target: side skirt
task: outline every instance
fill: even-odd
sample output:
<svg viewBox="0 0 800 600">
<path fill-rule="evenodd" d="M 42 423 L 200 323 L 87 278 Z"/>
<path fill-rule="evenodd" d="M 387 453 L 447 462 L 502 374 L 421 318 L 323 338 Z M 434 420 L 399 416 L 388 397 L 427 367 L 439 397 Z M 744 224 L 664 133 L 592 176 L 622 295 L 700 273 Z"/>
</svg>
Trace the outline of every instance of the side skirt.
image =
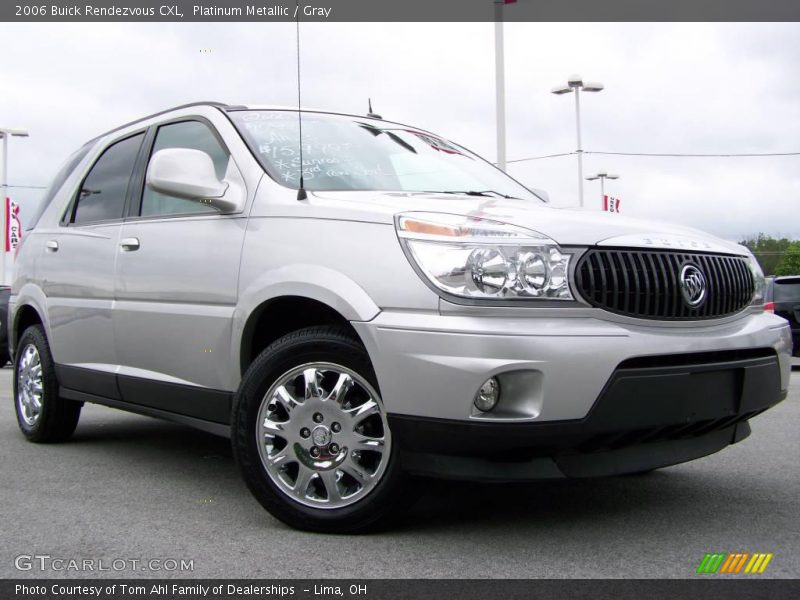
<svg viewBox="0 0 800 600">
<path fill-rule="evenodd" d="M 62 387 L 58 389 L 61 397 L 75 401 L 94 403 L 142 415 L 158 418 L 185 425 L 223 437 L 230 438 L 230 425 L 217 423 L 141 405 L 94 395 Z"/>
<path fill-rule="evenodd" d="M 56 365 L 56 371 L 60 386 L 60 396 L 70 400 L 94 403 L 187 425 L 224 437 L 229 437 L 229 420 L 233 392 L 169 383 L 69 366 Z"/>
</svg>

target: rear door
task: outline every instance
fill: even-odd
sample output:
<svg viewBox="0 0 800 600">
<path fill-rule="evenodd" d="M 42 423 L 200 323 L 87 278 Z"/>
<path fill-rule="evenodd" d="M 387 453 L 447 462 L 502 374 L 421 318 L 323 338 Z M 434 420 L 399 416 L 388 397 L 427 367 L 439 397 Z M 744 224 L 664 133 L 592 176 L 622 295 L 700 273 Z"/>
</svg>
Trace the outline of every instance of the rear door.
<svg viewBox="0 0 800 600">
<path fill-rule="evenodd" d="M 89 169 L 62 219 L 61 226 L 47 234 L 44 253 L 40 258 L 38 266 L 43 289 L 46 296 L 51 335 L 50 343 L 59 374 L 60 383 L 68 388 L 113 398 L 118 397 L 114 374 L 117 362 L 112 319 L 112 308 L 114 300 L 114 272 L 121 225 L 131 188 L 130 181 L 143 144 L 144 133 L 136 133 L 114 142 L 106 148 Z"/>
<path fill-rule="evenodd" d="M 230 392 L 234 385 L 234 376 L 230 367 L 231 329 L 237 294 L 239 263 L 246 225 L 246 215 L 222 215 L 214 208 L 198 202 L 157 193 L 144 184 L 145 173 L 143 168 L 129 216 L 122 228 L 116 266 L 114 326 L 117 358 L 120 364 L 118 381 L 123 400 L 217 422 L 227 422 Z M 211 156 L 219 179 L 242 178 L 223 140 L 210 122 L 198 117 L 165 123 L 153 128 L 147 157 L 164 148 L 190 148 L 204 151 Z"/>
</svg>

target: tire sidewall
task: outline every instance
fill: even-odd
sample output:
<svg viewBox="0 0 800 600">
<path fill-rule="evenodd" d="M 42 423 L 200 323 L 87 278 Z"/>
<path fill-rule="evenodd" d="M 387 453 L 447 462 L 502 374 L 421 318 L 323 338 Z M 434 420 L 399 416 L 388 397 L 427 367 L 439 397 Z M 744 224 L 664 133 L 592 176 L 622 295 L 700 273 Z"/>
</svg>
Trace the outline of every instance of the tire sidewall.
<svg viewBox="0 0 800 600">
<path fill-rule="evenodd" d="M 24 435 L 29 439 L 36 441 L 43 437 L 47 427 L 47 423 L 54 418 L 55 405 L 57 401 L 58 385 L 51 353 L 42 327 L 37 325 L 26 328 L 19 340 L 14 358 L 13 379 L 13 401 L 18 424 Z M 32 344 L 36 347 L 42 369 L 43 390 L 42 399 L 42 408 L 39 418 L 34 425 L 28 425 L 25 421 L 20 412 L 18 401 L 18 386 L 19 364 L 24 350 Z"/>
<path fill-rule="evenodd" d="M 380 394 L 379 386 L 366 351 L 357 342 L 339 334 L 319 328 L 315 332 L 311 329 L 286 336 L 269 347 L 256 359 L 245 375 L 234 402 L 232 418 L 232 439 L 235 456 L 248 486 L 262 505 L 275 516 L 293 526 L 305 529 L 338 531 L 357 531 L 380 519 L 389 507 L 395 503 L 402 476 L 397 464 L 398 447 L 392 442 L 386 468 L 381 479 L 367 495 L 350 505 L 333 509 L 316 508 L 303 505 L 293 500 L 273 482 L 262 463 L 257 445 L 256 427 L 259 409 L 265 394 L 278 378 L 291 369 L 306 363 L 327 362 L 343 366 L 359 374 Z"/>
</svg>

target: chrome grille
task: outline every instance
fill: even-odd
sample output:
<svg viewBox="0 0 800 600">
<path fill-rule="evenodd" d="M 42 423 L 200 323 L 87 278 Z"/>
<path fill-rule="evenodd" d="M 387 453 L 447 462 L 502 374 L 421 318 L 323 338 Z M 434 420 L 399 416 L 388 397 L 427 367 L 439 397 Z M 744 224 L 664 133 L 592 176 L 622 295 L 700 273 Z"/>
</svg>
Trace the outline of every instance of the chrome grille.
<svg viewBox="0 0 800 600">
<path fill-rule="evenodd" d="M 606 249 L 591 249 L 581 257 L 575 271 L 577 292 L 591 305 L 616 313 L 639 318 L 665 320 L 697 320 L 719 318 L 739 312 L 750 303 L 754 292 L 754 281 L 746 258 L 735 256 L 674 251 Z M 681 272 L 686 265 L 692 265 L 701 271 L 705 279 L 706 291 L 703 301 L 696 307 L 690 306 L 683 296 L 680 279 Z"/>
</svg>

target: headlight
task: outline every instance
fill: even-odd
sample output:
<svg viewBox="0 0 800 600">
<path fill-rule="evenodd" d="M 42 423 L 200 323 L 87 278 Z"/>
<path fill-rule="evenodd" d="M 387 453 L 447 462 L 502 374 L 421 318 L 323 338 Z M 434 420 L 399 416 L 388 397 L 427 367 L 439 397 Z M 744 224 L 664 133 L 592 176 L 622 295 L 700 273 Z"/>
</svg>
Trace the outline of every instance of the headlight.
<svg viewBox="0 0 800 600">
<path fill-rule="evenodd" d="M 764 302 L 766 291 L 766 281 L 763 271 L 754 255 L 751 252 L 749 262 L 749 266 L 753 276 L 755 290 L 752 302 L 753 305 L 762 305 Z"/>
<path fill-rule="evenodd" d="M 568 283 L 568 270 L 570 255 L 562 252 L 556 242 L 537 232 L 504 223 L 471 217 L 425 213 L 408 213 L 398 216 L 396 223 L 398 235 L 413 261 L 436 288 L 452 295 L 475 299 L 530 299 L 573 300 Z"/>
</svg>

